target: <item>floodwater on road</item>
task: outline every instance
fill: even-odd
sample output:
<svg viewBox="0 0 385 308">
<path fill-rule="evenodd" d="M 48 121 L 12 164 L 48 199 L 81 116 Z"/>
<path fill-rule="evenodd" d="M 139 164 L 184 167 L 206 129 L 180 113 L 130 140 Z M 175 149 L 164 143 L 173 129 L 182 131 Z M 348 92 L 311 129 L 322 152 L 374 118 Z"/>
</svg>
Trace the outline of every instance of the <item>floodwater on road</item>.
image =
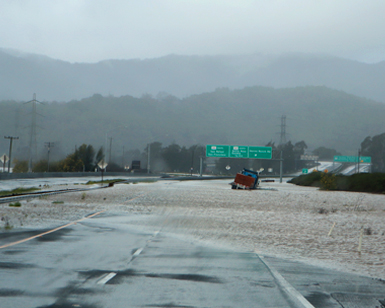
<svg viewBox="0 0 385 308">
<path fill-rule="evenodd" d="M 101 210 L 106 210 L 112 213 L 129 213 L 137 217 L 150 215 L 149 221 L 155 225 L 160 223 L 158 219 L 159 215 L 168 215 L 167 224 L 162 227 L 169 232 L 190 236 L 201 241 L 232 247 L 246 251 L 254 251 L 262 254 L 290 259 L 385 279 L 385 196 L 361 193 L 321 191 L 312 187 L 301 187 L 286 183 L 261 183 L 261 190 L 247 191 L 230 189 L 229 180 L 201 181 L 162 181 L 151 183 L 117 184 L 113 187 L 105 189 L 72 193 L 22 201 L 19 208 L 9 207 L 7 203 L 0 205 L 0 228 L 4 228 L 7 224 L 15 229 L 54 226 L 78 219 L 88 214 Z M 53 187 L 72 181 L 68 178 L 49 183 Z M 75 179 L 79 183 L 89 179 Z"/>
</svg>

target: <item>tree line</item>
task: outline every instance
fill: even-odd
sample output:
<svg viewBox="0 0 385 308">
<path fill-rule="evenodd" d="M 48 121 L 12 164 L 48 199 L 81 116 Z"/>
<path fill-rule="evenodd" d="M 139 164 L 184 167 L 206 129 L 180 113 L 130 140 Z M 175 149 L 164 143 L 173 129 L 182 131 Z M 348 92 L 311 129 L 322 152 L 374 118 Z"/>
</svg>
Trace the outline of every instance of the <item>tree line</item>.
<svg viewBox="0 0 385 308">
<path fill-rule="evenodd" d="M 141 170 L 135 170 L 138 172 L 147 170 L 149 164 L 151 172 L 198 172 L 200 168 L 200 158 L 205 155 L 205 150 L 203 146 L 199 145 L 194 145 L 190 147 L 181 146 L 174 143 L 165 147 L 159 142 L 154 142 L 150 144 L 141 152 L 139 150 L 127 151 L 126 157 L 123 157 L 121 163 L 105 157 L 103 146 L 96 152 L 92 145 L 83 144 L 72 153 L 68 155 L 62 160 L 51 162 L 46 159 L 41 160 L 32 165 L 32 172 L 93 172 L 99 169 L 98 164 L 103 158 L 108 164 L 106 170 L 121 172 L 132 167 L 128 164 L 129 168 L 124 162 L 126 160 L 130 161 L 137 160 L 141 160 Z M 12 172 L 19 173 L 28 172 L 28 160 L 14 160 L 15 165 Z"/>
<path fill-rule="evenodd" d="M 167 172 L 198 173 L 200 169 L 201 159 L 203 163 L 202 167 L 204 171 L 207 166 L 205 147 L 201 145 L 193 145 L 189 147 L 179 145 L 175 143 L 165 146 L 158 142 L 152 142 L 146 146 L 142 153 L 139 150 L 127 151 L 121 162 L 113 161 L 109 158 L 107 171 L 124 171 L 126 167 L 124 161 L 128 161 L 137 160 L 141 161 L 141 171 L 145 171 L 150 164 L 150 172 Z M 279 161 L 282 157 L 283 163 L 283 173 L 291 173 L 306 168 L 314 166 L 314 163 L 310 166 L 308 161 L 300 159 L 305 153 L 308 145 L 303 141 L 293 143 L 289 141 L 283 144 L 277 145 L 273 142 L 269 142 L 265 145 L 272 148 L 272 160 L 264 160 L 223 158 L 216 160 L 212 172 L 219 174 L 233 174 L 245 168 L 256 170 L 263 168 L 264 170 L 272 169 L 274 173 L 279 173 Z M 98 169 L 98 163 L 104 158 L 106 161 L 103 146 L 97 152 L 92 145 L 83 144 L 78 148 L 76 148 L 74 152 L 68 155 L 62 160 L 51 162 L 45 159 L 37 162 L 33 165 L 32 172 L 92 172 Z M 360 152 L 362 156 L 370 156 L 372 160 L 372 171 L 377 172 L 385 172 L 385 133 L 383 133 L 372 137 L 368 136 L 361 144 Z M 342 155 L 334 149 L 321 146 L 311 152 L 312 154 L 319 156 L 319 160 L 331 160 L 336 155 Z M 28 161 L 24 160 L 15 160 L 14 173 L 28 172 Z"/>
<path fill-rule="evenodd" d="M 67 155 L 65 159 L 59 161 L 49 162 L 48 159 L 44 159 L 37 162 L 32 166 L 32 172 L 48 172 L 46 171 L 55 172 L 88 172 L 93 171 L 97 168 L 97 164 L 100 160 L 104 158 L 104 152 L 102 146 L 96 153 L 93 146 L 91 145 L 82 144 L 79 148 L 76 148 L 74 152 L 68 155 Z M 28 160 L 15 160 L 15 164 L 13 172 L 18 173 L 28 172 Z"/>
<path fill-rule="evenodd" d="M 360 151 L 362 156 L 370 156 L 372 163 L 372 172 L 385 172 L 385 133 L 381 133 L 383 134 L 376 135 L 372 137 L 368 136 L 364 140 L 361 144 L 361 148 Z"/>
</svg>

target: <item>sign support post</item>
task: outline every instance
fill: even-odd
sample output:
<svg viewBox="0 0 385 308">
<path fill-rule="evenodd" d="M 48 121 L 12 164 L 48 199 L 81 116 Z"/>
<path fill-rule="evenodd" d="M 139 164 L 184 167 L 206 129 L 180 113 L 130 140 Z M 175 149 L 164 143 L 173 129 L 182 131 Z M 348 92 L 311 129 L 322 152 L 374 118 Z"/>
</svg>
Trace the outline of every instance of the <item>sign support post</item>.
<svg viewBox="0 0 385 308">
<path fill-rule="evenodd" d="M 8 164 L 8 173 L 10 173 L 11 162 L 12 148 L 13 141 L 15 138 L 15 140 L 19 139 L 19 137 L 9 136 L 4 136 L 5 139 L 10 139 L 9 157 Z"/>
<path fill-rule="evenodd" d="M 101 186 L 103 186 L 103 174 L 108 164 L 108 163 L 105 162 L 103 158 L 98 164 L 98 165 L 101 170 Z"/>
<path fill-rule="evenodd" d="M 3 164 L 3 174 L 5 171 L 5 166 L 8 161 L 8 158 L 6 154 L 3 154 L 0 158 L 0 160 Z"/>
<path fill-rule="evenodd" d="M 281 149 L 280 156 L 280 183 L 282 183 L 283 166 L 283 153 Z"/>
</svg>

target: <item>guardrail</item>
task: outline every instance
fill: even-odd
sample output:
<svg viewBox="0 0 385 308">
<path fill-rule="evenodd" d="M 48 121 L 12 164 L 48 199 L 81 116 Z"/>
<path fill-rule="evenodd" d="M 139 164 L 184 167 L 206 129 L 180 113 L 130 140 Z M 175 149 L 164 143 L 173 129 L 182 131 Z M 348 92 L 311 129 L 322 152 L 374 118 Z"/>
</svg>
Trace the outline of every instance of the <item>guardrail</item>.
<svg viewBox="0 0 385 308">
<path fill-rule="evenodd" d="M 105 188 L 109 186 L 100 186 L 102 187 L 82 188 L 71 189 L 59 190 L 49 191 L 35 192 L 22 194 L 12 195 L 1 196 L 0 199 L 0 204 L 3 203 L 7 203 L 14 202 L 20 200 L 34 198 L 39 198 L 43 196 L 47 196 L 52 195 L 65 193 L 72 192 L 86 191 L 91 190 Z"/>
</svg>

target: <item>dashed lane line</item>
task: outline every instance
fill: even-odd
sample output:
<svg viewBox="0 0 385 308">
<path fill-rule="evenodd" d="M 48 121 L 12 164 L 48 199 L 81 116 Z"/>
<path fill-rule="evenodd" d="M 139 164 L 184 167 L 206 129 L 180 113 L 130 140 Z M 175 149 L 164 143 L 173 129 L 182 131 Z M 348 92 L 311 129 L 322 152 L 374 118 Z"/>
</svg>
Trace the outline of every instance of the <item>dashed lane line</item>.
<svg viewBox="0 0 385 308">
<path fill-rule="evenodd" d="M 114 272 L 112 272 L 108 274 L 97 282 L 97 284 L 105 285 L 103 284 L 105 284 L 110 280 L 116 276 L 116 273 Z"/>
<path fill-rule="evenodd" d="M 145 248 L 140 248 L 138 249 L 137 249 L 133 255 L 135 257 L 139 255 L 143 250 Z"/>
</svg>

